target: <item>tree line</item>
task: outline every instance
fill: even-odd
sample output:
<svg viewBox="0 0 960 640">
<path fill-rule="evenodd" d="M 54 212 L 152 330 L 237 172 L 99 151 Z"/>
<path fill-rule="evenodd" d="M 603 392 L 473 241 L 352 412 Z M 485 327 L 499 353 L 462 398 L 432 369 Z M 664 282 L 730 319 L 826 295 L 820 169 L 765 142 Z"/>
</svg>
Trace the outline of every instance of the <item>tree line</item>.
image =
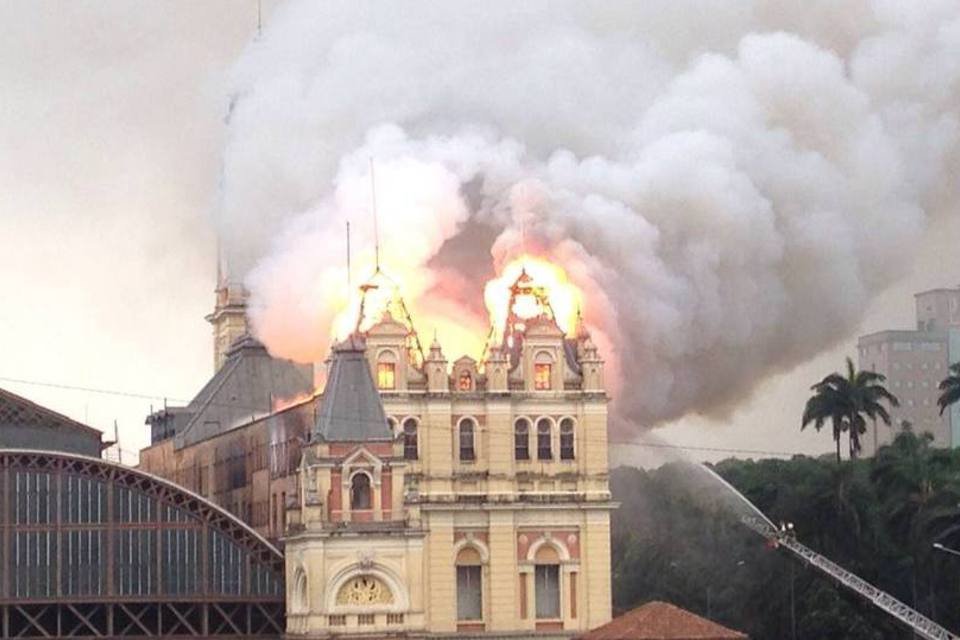
<svg viewBox="0 0 960 640">
<path fill-rule="evenodd" d="M 858 457 L 868 418 L 882 421 L 896 398 L 870 387 L 883 386 L 883 377 L 871 372 L 857 372 L 849 362 L 846 375 L 832 374 L 816 384 L 802 420 L 803 425 L 830 426 L 838 454 L 819 457 L 796 456 L 791 459 L 725 460 L 713 468 L 775 522 L 793 522 L 800 541 L 956 632 L 960 630 L 960 557 L 949 552 L 960 549 L 960 450 L 933 447 L 933 437 L 902 424 L 892 442 L 880 448 L 873 458 Z M 911 633 L 890 617 L 781 550 L 774 549 L 742 525 L 736 513 L 718 493 L 691 484 L 689 463 L 673 462 L 652 470 L 622 467 L 611 472 L 611 491 L 621 505 L 612 520 L 614 610 L 621 612 L 653 599 L 666 600 L 747 633 L 755 640 L 823 639 L 876 640 L 913 637 Z M 960 399 L 960 363 L 956 363 L 940 387 L 941 412 Z M 847 438 L 849 458 L 840 460 L 840 441 Z"/>
</svg>

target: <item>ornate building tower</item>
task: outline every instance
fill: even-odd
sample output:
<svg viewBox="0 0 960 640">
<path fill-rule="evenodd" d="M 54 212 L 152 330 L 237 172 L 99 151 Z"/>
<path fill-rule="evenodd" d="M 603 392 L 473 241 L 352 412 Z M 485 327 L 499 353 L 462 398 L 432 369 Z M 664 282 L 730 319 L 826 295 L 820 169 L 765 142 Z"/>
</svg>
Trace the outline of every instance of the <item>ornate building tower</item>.
<svg viewBox="0 0 960 640">
<path fill-rule="evenodd" d="M 213 326 L 214 358 L 214 372 L 219 371 L 225 362 L 227 353 L 233 343 L 242 336 L 248 333 L 248 328 L 246 312 L 249 294 L 243 286 L 218 277 L 218 285 L 215 291 L 215 304 L 213 312 L 206 316 L 206 320 Z"/>
<path fill-rule="evenodd" d="M 378 324 L 334 348 L 327 385 L 311 443 L 305 447 L 301 464 L 298 503 L 289 514 L 286 540 L 288 635 L 312 637 L 355 636 L 379 637 L 432 635 L 466 637 L 571 637 L 606 623 L 611 618 L 610 512 L 613 508 L 608 487 L 607 396 L 603 387 L 603 364 L 587 332 L 581 328 L 568 339 L 545 307 L 538 315 L 513 324 L 502 344 L 492 344 L 481 363 L 464 356 L 449 363 L 436 338 L 425 355 L 411 347 L 414 328 L 385 313 Z"/>
</svg>

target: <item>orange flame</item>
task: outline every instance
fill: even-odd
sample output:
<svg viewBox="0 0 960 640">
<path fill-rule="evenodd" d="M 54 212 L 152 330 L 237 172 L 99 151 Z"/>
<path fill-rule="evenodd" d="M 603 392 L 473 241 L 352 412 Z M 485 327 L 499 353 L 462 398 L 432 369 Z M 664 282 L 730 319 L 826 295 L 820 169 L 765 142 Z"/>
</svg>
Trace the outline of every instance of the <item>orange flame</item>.
<svg viewBox="0 0 960 640">
<path fill-rule="evenodd" d="M 399 285 L 381 271 L 378 270 L 359 287 L 353 289 L 349 298 L 339 300 L 335 303 L 341 310 L 334 318 L 332 328 L 333 337 L 337 340 L 343 340 L 356 331 L 365 332 L 382 319 L 388 310 L 397 319 L 403 321 L 403 314 L 400 307 L 401 293 Z"/>
<path fill-rule="evenodd" d="M 333 307 L 340 310 L 333 318 L 331 333 L 334 340 L 343 340 L 356 331 L 365 332 L 380 321 L 388 310 L 399 323 L 407 324 L 404 308 L 406 303 L 421 338 L 436 332 L 448 357 L 456 358 L 460 355 L 480 356 L 485 346 L 483 320 L 465 317 L 449 304 L 423 298 L 430 289 L 431 278 L 436 275 L 425 271 L 410 270 L 398 281 L 379 271 L 350 293 L 330 296 Z M 562 331 L 569 334 L 575 331 L 582 295 L 561 267 L 540 256 L 522 255 L 506 265 L 497 277 L 487 282 L 484 291 L 484 299 L 493 331 L 491 336 L 495 343 L 500 341 L 510 312 L 511 289 L 525 271 L 530 280 L 527 284 L 542 297 L 526 293 L 515 296 L 512 312 L 519 318 L 527 319 L 550 312 Z M 549 303 L 549 309 L 543 309 L 542 300 Z M 328 291 L 339 291 L 331 286 Z"/>
<path fill-rule="evenodd" d="M 523 255 L 513 260 L 505 266 L 498 277 L 488 282 L 485 287 L 484 297 L 493 330 L 493 339 L 499 343 L 511 312 L 520 319 L 530 319 L 551 310 L 554 318 L 561 330 L 569 335 L 575 330 L 582 297 L 580 290 L 570 282 L 564 269 L 543 258 L 527 255 Z M 510 308 L 511 290 L 524 273 L 528 274 L 530 287 L 542 291 L 549 304 L 549 310 L 544 309 L 540 300 L 531 293 L 523 292 L 515 296 L 512 309 Z"/>
</svg>

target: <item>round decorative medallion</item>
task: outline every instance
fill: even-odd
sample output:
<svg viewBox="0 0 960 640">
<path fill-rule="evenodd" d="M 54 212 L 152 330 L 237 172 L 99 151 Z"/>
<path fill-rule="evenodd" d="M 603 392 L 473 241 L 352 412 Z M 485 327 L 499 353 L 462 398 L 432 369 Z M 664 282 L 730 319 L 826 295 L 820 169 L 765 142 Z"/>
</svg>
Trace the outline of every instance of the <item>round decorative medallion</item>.
<svg viewBox="0 0 960 640">
<path fill-rule="evenodd" d="M 387 586 L 374 576 L 362 575 L 350 579 L 341 587 L 337 595 L 336 604 L 349 606 L 379 604 L 392 604 L 394 600 L 391 592 Z"/>
<path fill-rule="evenodd" d="M 577 540 L 577 536 L 574 534 L 570 534 L 567 538 L 567 542 L 571 545 L 575 544 Z"/>
<path fill-rule="evenodd" d="M 524 534 L 520 534 L 519 539 L 520 543 L 525 544 L 528 542 L 528 537 Z"/>
</svg>

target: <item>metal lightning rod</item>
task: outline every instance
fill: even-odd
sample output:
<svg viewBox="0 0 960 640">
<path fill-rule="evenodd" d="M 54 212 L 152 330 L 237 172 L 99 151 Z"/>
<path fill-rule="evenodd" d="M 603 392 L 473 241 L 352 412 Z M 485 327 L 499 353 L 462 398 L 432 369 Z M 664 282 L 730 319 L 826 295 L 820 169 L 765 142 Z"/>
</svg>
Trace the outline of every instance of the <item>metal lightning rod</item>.
<svg viewBox="0 0 960 640">
<path fill-rule="evenodd" d="M 348 219 L 346 223 L 346 259 L 347 273 L 348 295 L 349 296 L 352 290 L 351 267 L 351 259 L 350 236 L 350 223 Z"/>
<path fill-rule="evenodd" d="M 375 274 L 380 272 L 380 249 L 377 212 L 376 189 L 374 165 L 373 159 L 371 156 L 369 159 L 371 186 L 371 191 L 372 211 L 374 231 L 375 241 Z"/>
</svg>

